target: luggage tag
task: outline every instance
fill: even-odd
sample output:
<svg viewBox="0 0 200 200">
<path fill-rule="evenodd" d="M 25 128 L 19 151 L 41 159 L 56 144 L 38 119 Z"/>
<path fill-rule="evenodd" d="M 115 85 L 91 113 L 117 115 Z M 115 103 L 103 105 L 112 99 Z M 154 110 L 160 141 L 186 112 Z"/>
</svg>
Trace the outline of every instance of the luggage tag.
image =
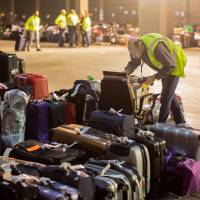
<svg viewBox="0 0 200 200">
<path fill-rule="evenodd" d="M 91 135 L 86 134 L 90 128 L 91 127 L 83 127 L 79 128 L 79 131 L 80 135 L 84 135 L 88 137 L 89 138 L 96 140 L 100 140 L 101 138 Z M 76 128 L 75 127 L 75 129 L 76 129 Z"/>
</svg>

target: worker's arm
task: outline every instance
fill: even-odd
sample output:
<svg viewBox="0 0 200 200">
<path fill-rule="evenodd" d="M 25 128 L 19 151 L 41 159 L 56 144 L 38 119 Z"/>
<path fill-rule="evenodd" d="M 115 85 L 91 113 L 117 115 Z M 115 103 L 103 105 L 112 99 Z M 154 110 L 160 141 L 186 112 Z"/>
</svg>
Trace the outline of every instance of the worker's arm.
<svg viewBox="0 0 200 200">
<path fill-rule="evenodd" d="M 159 42 L 155 49 L 155 53 L 154 54 L 156 59 L 157 59 L 161 64 L 162 62 L 163 68 L 158 71 L 159 72 L 155 74 L 155 78 L 158 79 L 162 79 L 166 77 L 171 74 L 171 72 L 175 69 L 176 65 L 176 62 L 172 55 L 170 53 L 168 48 L 164 43 L 160 42 Z"/>
<path fill-rule="evenodd" d="M 130 60 L 125 68 L 125 72 L 129 75 L 134 72 L 134 71 L 137 67 L 141 65 L 141 59 L 133 58 L 131 56 L 131 62 Z"/>
<path fill-rule="evenodd" d="M 0 84 L 0 89 L 7 89 L 7 86 L 1 83 Z"/>
</svg>

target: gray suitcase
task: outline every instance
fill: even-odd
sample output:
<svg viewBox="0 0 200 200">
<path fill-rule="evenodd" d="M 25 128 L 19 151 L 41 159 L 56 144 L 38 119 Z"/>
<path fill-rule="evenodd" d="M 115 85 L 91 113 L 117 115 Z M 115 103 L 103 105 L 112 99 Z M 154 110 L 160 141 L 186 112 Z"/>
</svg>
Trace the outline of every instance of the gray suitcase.
<svg viewBox="0 0 200 200">
<path fill-rule="evenodd" d="M 180 153 L 196 160 L 200 160 L 200 136 L 197 131 L 191 129 L 179 128 L 173 125 L 165 124 L 159 123 L 161 124 L 158 124 L 146 126 L 146 128 L 154 133 L 156 137 L 161 138 L 166 140 L 166 145 L 168 149 L 172 149 Z"/>
<path fill-rule="evenodd" d="M 106 153 L 106 159 L 114 159 L 122 161 L 124 161 L 126 164 L 133 165 L 144 178 L 145 180 L 146 189 L 146 193 L 147 195 L 150 191 L 150 157 L 149 152 L 146 146 L 136 143 L 135 141 L 129 140 L 129 144 L 121 144 L 115 143 L 111 144 Z"/>
<path fill-rule="evenodd" d="M 122 188 L 119 187 L 119 182 L 117 182 L 115 178 L 110 178 L 112 177 L 107 174 L 108 175 L 103 174 L 105 175 L 100 174 L 101 170 L 96 167 L 98 166 L 92 165 L 85 165 L 86 170 L 91 172 L 96 175 L 94 179 L 95 187 L 96 189 L 95 200 L 123 200 L 123 192 Z"/>
<path fill-rule="evenodd" d="M 101 160 L 89 159 L 87 163 L 92 164 L 98 165 L 102 167 L 106 167 L 109 163 L 110 169 L 117 171 L 118 172 L 119 172 L 127 177 L 130 183 L 131 187 L 131 195 L 133 200 L 141 200 L 145 198 L 145 190 L 144 185 L 143 178 L 139 173 L 137 170 L 137 169 L 130 165 L 125 164 L 120 161 L 116 160 Z"/>
</svg>

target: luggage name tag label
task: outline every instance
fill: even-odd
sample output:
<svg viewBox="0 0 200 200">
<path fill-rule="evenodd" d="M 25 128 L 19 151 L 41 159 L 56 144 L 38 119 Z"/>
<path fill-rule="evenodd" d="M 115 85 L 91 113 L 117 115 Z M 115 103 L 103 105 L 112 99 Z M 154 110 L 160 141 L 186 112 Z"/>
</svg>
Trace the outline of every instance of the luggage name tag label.
<svg viewBox="0 0 200 200">
<path fill-rule="evenodd" d="M 42 146 L 36 145 L 34 145 L 34 146 L 26 148 L 26 151 L 31 152 L 36 151 L 42 148 L 40 147 Z"/>
</svg>

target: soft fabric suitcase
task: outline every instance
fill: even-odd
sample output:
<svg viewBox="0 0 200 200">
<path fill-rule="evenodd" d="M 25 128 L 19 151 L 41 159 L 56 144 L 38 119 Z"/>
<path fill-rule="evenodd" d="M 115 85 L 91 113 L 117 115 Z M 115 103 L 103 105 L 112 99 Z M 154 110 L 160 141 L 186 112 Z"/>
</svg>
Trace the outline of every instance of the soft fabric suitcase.
<svg viewBox="0 0 200 200">
<path fill-rule="evenodd" d="M 135 99 L 134 92 L 129 81 L 126 73 L 113 72 L 109 72 L 105 71 L 103 72 L 104 76 L 103 80 L 101 82 L 101 92 L 99 109 L 104 111 L 108 110 L 112 108 L 118 111 L 118 110 L 122 110 L 122 112 L 121 113 L 129 115 L 131 115 L 135 113 Z"/>
<path fill-rule="evenodd" d="M 149 152 L 146 146 L 144 145 L 139 144 L 133 141 L 131 141 L 127 144 L 112 143 L 108 149 L 106 153 L 106 159 L 116 159 L 122 161 L 123 161 L 127 164 L 132 165 L 137 169 L 140 174 L 142 174 L 145 180 L 146 190 L 145 192 L 148 193 L 150 192 L 150 182 L 151 178 L 150 171 L 150 157 Z"/>
<path fill-rule="evenodd" d="M 27 107 L 26 126 L 25 140 L 26 139 L 32 139 L 37 140 L 43 142 L 47 142 L 49 139 L 49 135 L 48 131 L 49 125 L 48 112 L 49 106 L 47 102 L 41 101 L 36 101 L 34 102 L 30 102 Z"/>
<path fill-rule="evenodd" d="M 151 173 L 150 171 L 151 180 L 150 185 L 151 185 L 149 197 L 155 198 L 161 195 L 162 195 L 163 192 L 165 188 L 164 189 L 165 171 L 166 163 L 165 163 L 167 151 L 166 145 L 166 141 L 163 139 L 150 136 L 148 132 L 143 132 L 143 134 L 148 134 L 145 136 L 136 136 L 135 134 L 134 140 L 139 143 L 142 144 L 144 144 L 148 149 L 150 157 L 150 165 Z M 137 132 L 137 130 L 134 131 Z"/>
<path fill-rule="evenodd" d="M 81 132 L 79 131 L 81 130 L 72 130 L 70 129 L 66 126 L 60 126 L 60 127 L 53 129 L 52 133 L 51 134 L 51 141 L 56 141 L 54 142 L 62 143 L 71 144 L 75 142 L 78 142 L 78 145 L 80 145 L 80 147 L 90 152 L 91 153 L 100 154 L 104 153 L 110 144 L 111 143 L 107 140 L 97 137 L 98 136 L 87 135 Z"/>
<path fill-rule="evenodd" d="M 4 82 L 2 83 L 8 82 L 12 82 L 14 77 L 19 73 L 19 67 L 17 59 L 17 56 L 14 54 L 9 54 L 2 52 L 0 52 L 0 82 Z"/>
<path fill-rule="evenodd" d="M 173 149 L 173 150 L 196 160 L 200 160 L 200 142 L 199 131 L 191 130 L 193 129 L 177 128 L 177 127 L 173 125 L 163 124 L 154 124 L 156 125 L 151 125 L 147 126 L 147 130 L 148 129 L 154 133 L 155 133 L 155 136 L 166 140 L 166 144 L 167 148 Z"/>
<path fill-rule="evenodd" d="M 127 115 L 119 113 L 111 109 L 107 112 L 101 111 L 100 110 L 92 112 L 92 113 L 89 120 L 89 126 L 96 129 L 101 130 L 105 132 L 111 133 L 118 136 L 124 136 L 130 138 L 132 138 L 134 131 L 134 123 L 135 123 L 134 119 L 134 115 Z"/>
<path fill-rule="evenodd" d="M 65 120 L 66 124 L 75 124 L 76 122 L 76 115 L 77 111 L 76 113 L 76 108 L 75 104 L 66 102 L 65 105 L 65 115 L 66 113 Z"/>
<path fill-rule="evenodd" d="M 2 125 L 1 129 L 1 133 L 0 137 L 2 142 L 1 147 L 7 147 L 12 146 L 20 142 L 24 141 L 25 135 L 26 114 L 26 109 L 28 101 L 28 96 L 23 92 L 19 90 L 10 90 L 5 93 L 4 98 L 4 102 L 3 106 L 2 115 L 1 125 Z"/>
<path fill-rule="evenodd" d="M 20 74 L 15 77 L 15 83 L 19 89 L 20 89 L 26 92 L 31 95 L 31 98 L 36 99 L 44 99 L 48 97 L 49 95 L 48 86 L 48 82 L 46 77 L 42 75 L 34 74 L 28 74 L 24 73 L 26 74 Z"/>
<path fill-rule="evenodd" d="M 67 145 L 56 143 L 48 144 L 40 143 L 36 141 L 32 140 L 27 140 L 27 141 L 17 144 L 13 149 L 10 154 L 10 157 L 16 158 L 18 159 L 32 161 L 48 165 L 53 165 L 60 164 L 64 162 L 73 162 L 78 159 L 83 153 L 83 151 L 75 148 L 69 147 Z"/>
<path fill-rule="evenodd" d="M 50 101 L 52 100 L 46 100 L 47 104 L 48 102 L 49 108 L 49 128 L 55 128 L 61 125 L 64 125 L 65 123 L 65 117 L 66 115 L 65 110 L 65 106 L 64 102 L 60 101 L 54 101 L 56 100 Z"/>
</svg>

